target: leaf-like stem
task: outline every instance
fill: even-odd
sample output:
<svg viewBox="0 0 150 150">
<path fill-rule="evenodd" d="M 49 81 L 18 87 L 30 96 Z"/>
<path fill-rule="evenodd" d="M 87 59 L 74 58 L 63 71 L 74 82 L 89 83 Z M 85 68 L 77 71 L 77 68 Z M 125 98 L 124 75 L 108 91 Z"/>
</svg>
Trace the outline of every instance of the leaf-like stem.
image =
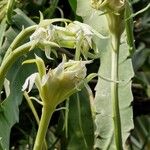
<svg viewBox="0 0 150 150">
<path fill-rule="evenodd" d="M 39 126 L 35 142 L 33 150 L 42 150 L 44 143 L 44 141 L 48 127 L 50 120 L 52 115 L 55 110 L 55 108 L 51 107 L 48 105 L 44 105 L 42 109 L 42 115 L 41 117 Z"/>
<path fill-rule="evenodd" d="M 118 83 L 116 82 L 112 82 L 111 85 L 111 98 L 113 106 L 113 113 L 114 129 L 114 133 L 116 146 L 116 150 L 123 150 L 122 144 L 122 140 L 121 125 L 120 115 L 119 102 L 118 87 Z M 120 36 L 112 35 L 112 42 L 113 50 L 111 52 L 112 56 L 111 54 L 112 60 L 111 58 L 112 63 L 110 64 L 112 64 L 111 69 L 111 80 L 116 81 L 120 80 L 118 78 L 118 66 L 119 50 L 120 40 Z"/>
</svg>

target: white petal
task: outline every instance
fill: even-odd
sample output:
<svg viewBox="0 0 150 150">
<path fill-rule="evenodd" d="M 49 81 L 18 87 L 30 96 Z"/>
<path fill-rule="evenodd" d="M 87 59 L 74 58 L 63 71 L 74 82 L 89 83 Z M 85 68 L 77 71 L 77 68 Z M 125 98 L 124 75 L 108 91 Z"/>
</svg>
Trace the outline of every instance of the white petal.
<svg viewBox="0 0 150 150">
<path fill-rule="evenodd" d="M 28 89 L 28 94 L 30 92 L 35 82 L 36 76 L 37 78 L 38 73 L 34 73 L 30 75 L 25 81 L 24 85 L 22 87 L 22 91 L 26 91 L 24 90 Z"/>
</svg>

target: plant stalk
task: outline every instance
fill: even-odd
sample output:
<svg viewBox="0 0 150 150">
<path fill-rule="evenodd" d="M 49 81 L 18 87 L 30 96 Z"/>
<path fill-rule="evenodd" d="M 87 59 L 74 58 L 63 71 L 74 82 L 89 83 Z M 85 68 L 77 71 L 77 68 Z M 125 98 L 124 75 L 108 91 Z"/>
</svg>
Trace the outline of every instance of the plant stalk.
<svg viewBox="0 0 150 150">
<path fill-rule="evenodd" d="M 38 130 L 34 146 L 33 150 L 42 150 L 44 143 L 44 141 L 48 127 L 51 117 L 55 109 L 56 108 L 53 108 L 48 105 L 44 105 L 42 109 L 42 114 Z"/>
<path fill-rule="evenodd" d="M 118 73 L 118 69 L 119 63 L 118 65 L 119 59 L 118 61 L 119 57 L 119 50 L 120 40 L 120 36 L 112 35 L 112 41 L 113 51 L 112 49 L 111 54 L 112 60 L 111 58 L 112 63 L 110 64 L 112 64 L 111 69 L 111 80 L 115 82 L 113 82 L 111 84 L 111 98 L 113 106 L 113 113 L 114 129 L 114 134 L 115 138 L 116 150 L 123 150 L 122 144 L 122 140 L 121 125 L 120 113 L 119 104 L 119 100 L 118 96 L 119 98 L 118 91 L 118 82 L 115 81 L 118 81 L 119 80 Z"/>
</svg>

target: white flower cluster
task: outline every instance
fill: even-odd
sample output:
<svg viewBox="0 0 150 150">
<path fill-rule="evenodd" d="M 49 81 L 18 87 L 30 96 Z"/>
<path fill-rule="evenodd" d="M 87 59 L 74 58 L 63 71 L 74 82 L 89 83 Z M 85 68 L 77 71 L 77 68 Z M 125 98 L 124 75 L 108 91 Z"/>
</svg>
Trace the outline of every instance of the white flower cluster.
<svg viewBox="0 0 150 150">
<path fill-rule="evenodd" d="M 106 38 L 104 37 L 93 29 L 88 25 L 83 23 L 78 22 L 77 20 L 66 25 L 65 27 L 61 27 L 56 25 L 51 24 L 47 27 L 39 26 L 34 33 L 30 36 L 30 40 L 33 41 L 33 40 L 37 42 L 35 43 L 38 43 L 38 46 L 46 52 L 46 57 L 47 55 L 50 59 L 50 53 L 52 52 L 56 54 L 56 52 L 54 49 L 54 47 L 60 47 L 72 49 L 76 49 L 78 51 L 86 58 L 90 55 L 88 54 L 93 55 L 88 51 L 91 49 L 95 48 L 94 46 L 93 35 L 95 35 L 101 38 Z M 98 54 L 97 53 L 97 50 L 95 49 L 94 53 Z"/>
</svg>

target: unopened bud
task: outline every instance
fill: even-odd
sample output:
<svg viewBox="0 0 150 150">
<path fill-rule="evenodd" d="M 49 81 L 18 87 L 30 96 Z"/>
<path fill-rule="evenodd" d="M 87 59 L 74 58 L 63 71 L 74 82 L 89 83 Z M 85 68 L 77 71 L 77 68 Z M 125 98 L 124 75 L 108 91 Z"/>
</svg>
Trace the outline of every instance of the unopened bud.
<svg viewBox="0 0 150 150">
<path fill-rule="evenodd" d="M 107 21 L 108 19 L 108 24 L 110 31 L 113 34 L 117 34 L 115 35 L 120 36 L 122 33 L 124 29 L 124 12 L 126 1 L 127 0 L 91 0 L 92 7 L 98 10 L 100 10 L 106 13 Z"/>
<path fill-rule="evenodd" d="M 67 62 L 62 62 L 59 66 L 52 70 L 48 70 L 50 71 L 43 77 L 42 82 L 43 86 L 42 84 L 43 89 L 41 97 L 47 96 L 46 97 L 42 99 L 47 99 L 49 100 L 48 104 L 52 104 L 55 106 L 57 105 L 66 99 L 70 96 L 71 96 L 73 90 L 75 90 L 80 82 L 86 77 L 86 69 L 85 65 L 88 63 L 90 63 L 90 61 L 75 61 L 71 60 Z"/>
<path fill-rule="evenodd" d="M 46 69 L 43 65 L 44 62 L 41 62 L 42 59 L 36 56 L 36 59 L 30 60 L 28 60 L 24 63 L 30 63 L 34 62 L 37 64 L 39 72 L 31 75 L 27 78 L 24 84 L 22 89 L 23 91 L 28 89 L 28 92 L 30 92 L 34 84 L 34 82 L 39 91 L 39 94 L 42 100 L 44 105 L 50 105 L 54 107 L 55 107 L 66 99 L 74 93 L 78 91 L 80 87 L 79 85 L 81 84 L 82 86 L 83 82 L 83 81 L 86 76 L 86 72 L 87 70 L 85 65 L 89 63 L 91 63 L 91 61 L 77 61 L 71 60 L 67 62 L 65 60 L 65 56 L 63 59 L 62 63 L 61 63 L 54 69 L 50 69 L 46 75 L 45 71 L 46 73 Z M 42 73 L 44 75 L 41 77 Z"/>
</svg>

